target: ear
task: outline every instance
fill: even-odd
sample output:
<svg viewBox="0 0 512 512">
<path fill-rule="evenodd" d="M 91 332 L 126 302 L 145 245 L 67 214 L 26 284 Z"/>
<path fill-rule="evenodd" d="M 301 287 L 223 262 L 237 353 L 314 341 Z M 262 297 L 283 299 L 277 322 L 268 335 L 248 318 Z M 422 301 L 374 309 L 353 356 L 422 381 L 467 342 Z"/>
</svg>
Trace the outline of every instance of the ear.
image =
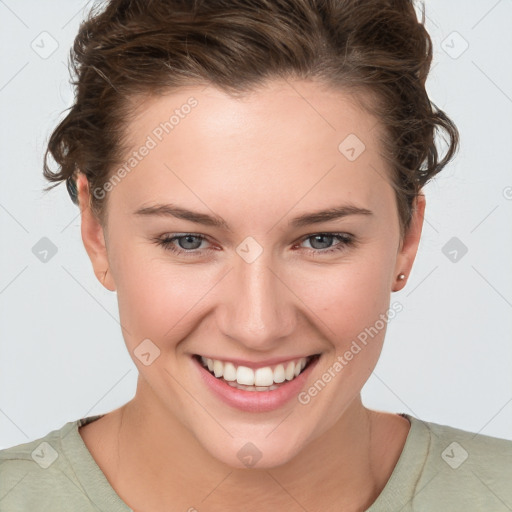
<svg viewBox="0 0 512 512">
<path fill-rule="evenodd" d="M 116 286 L 109 265 L 107 250 L 105 239 L 104 230 L 99 221 L 94 214 L 90 206 L 90 197 L 89 186 L 87 178 L 83 173 L 78 173 L 76 180 L 78 198 L 81 214 L 81 234 L 84 245 L 92 264 L 95 275 L 102 285 L 111 291 L 116 291 Z"/>
<path fill-rule="evenodd" d="M 415 199 L 413 203 L 413 208 L 411 220 L 408 228 L 402 239 L 399 249 L 397 257 L 392 291 L 399 291 L 404 287 L 410 274 L 417 252 L 421 236 L 426 202 L 424 194 L 419 194 Z M 399 279 L 400 273 L 405 275 L 405 279 Z"/>
</svg>

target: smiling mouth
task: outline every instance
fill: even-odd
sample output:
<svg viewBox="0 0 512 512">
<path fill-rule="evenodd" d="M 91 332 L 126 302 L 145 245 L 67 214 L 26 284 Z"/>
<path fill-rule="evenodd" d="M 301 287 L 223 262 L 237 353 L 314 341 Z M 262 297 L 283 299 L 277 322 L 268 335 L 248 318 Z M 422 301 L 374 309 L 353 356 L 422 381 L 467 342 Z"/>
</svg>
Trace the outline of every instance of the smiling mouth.
<svg viewBox="0 0 512 512">
<path fill-rule="evenodd" d="M 244 391 L 271 391 L 277 389 L 288 382 L 293 380 L 297 377 L 315 360 L 319 358 L 320 354 L 316 354 L 311 356 L 301 358 L 274 365 L 262 367 L 254 369 L 241 365 L 237 365 L 231 362 L 208 358 L 198 355 L 194 356 L 204 368 L 208 370 L 213 376 L 231 386 Z"/>
</svg>

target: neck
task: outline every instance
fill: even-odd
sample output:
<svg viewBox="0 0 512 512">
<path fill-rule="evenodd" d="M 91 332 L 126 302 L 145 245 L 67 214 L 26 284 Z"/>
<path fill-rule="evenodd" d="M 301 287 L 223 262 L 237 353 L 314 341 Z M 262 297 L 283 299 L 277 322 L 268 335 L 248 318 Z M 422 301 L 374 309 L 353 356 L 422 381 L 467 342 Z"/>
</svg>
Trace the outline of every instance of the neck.
<svg viewBox="0 0 512 512">
<path fill-rule="evenodd" d="M 238 469 L 228 466 L 211 456 L 197 441 L 191 432 L 162 408 L 156 406 L 138 386 L 136 396 L 131 401 L 112 413 L 110 429 L 114 442 L 108 444 L 114 447 L 106 464 L 110 469 L 107 477 L 122 499 L 134 510 L 171 510 L 192 510 L 206 507 L 210 510 L 247 510 L 247 503 L 252 504 L 253 510 L 290 508 L 294 501 L 307 510 L 328 510 L 330 506 L 349 511 L 365 509 L 376 499 L 390 475 L 405 441 L 406 433 L 403 429 L 398 451 L 390 449 L 390 440 L 395 437 L 383 423 L 382 414 L 365 409 L 358 395 L 334 426 L 304 447 L 296 457 L 281 466 L 269 469 Z M 319 502 L 326 505 L 319 508 Z"/>
</svg>

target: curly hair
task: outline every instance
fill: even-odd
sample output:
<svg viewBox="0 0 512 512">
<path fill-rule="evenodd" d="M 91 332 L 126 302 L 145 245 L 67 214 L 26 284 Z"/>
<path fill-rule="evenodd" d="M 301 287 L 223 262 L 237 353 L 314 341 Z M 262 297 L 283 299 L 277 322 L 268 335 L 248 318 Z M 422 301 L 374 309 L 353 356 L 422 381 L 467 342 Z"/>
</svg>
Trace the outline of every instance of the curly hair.
<svg viewBox="0 0 512 512">
<path fill-rule="evenodd" d="M 95 4 L 80 27 L 70 54 L 74 77 L 75 99 L 66 116 L 51 134 L 44 158 L 44 177 L 53 184 L 48 190 L 65 180 L 72 200 L 77 204 L 76 172 L 85 173 L 91 190 L 103 185 L 128 148 L 125 128 L 135 110 L 134 98 L 169 93 L 181 87 L 196 85 L 212 85 L 232 95 L 242 95 L 275 78 L 314 79 L 354 95 L 362 107 L 380 120 L 384 134 L 380 140 L 381 154 L 390 167 L 402 235 L 410 224 L 414 201 L 424 185 L 448 163 L 458 149 L 459 133 L 452 120 L 429 99 L 425 86 L 432 59 L 432 41 L 424 26 L 425 17 L 424 6 L 420 23 L 412 0 L 110 0 L 102 7 Z M 90 206 L 101 222 L 105 220 L 106 198 L 90 195 Z M 447 149 L 441 160 L 435 141 L 436 131 L 444 132 Z M 54 173 L 47 164 L 50 153 L 59 168 Z"/>
</svg>

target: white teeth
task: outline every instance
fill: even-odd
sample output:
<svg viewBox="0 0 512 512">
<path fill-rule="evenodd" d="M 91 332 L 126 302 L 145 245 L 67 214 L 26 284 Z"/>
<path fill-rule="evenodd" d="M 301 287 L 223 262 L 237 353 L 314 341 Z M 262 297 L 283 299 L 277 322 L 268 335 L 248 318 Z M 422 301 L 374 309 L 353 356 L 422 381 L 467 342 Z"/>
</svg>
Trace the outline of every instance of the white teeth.
<svg viewBox="0 0 512 512">
<path fill-rule="evenodd" d="M 215 377 L 221 377 L 223 374 L 223 364 L 222 362 L 218 360 L 214 360 L 213 363 L 213 369 Z"/>
<path fill-rule="evenodd" d="M 293 362 L 289 362 L 286 367 L 285 372 L 285 377 L 288 381 L 293 379 L 294 377 L 294 373 L 295 365 Z"/>
<path fill-rule="evenodd" d="M 256 368 L 254 382 L 255 386 L 271 386 L 274 382 L 274 372 L 270 367 Z"/>
<path fill-rule="evenodd" d="M 274 382 L 279 383 L 281 383 L 285 381 L 285 372 L 283 364 L 279 364 L 274 370 Z"/>
<path fill-rule="evenodd" d="M 292 380 L 300 374 L 308 362 L 308 358 L 303 358 L 283 364 L 279 364 L 274 367 L 267 366 L 253 370 L 252 368 L 241 366 L 236 367 L 233 363 L 207 358 L 201 356 L 201 360 L 204 366 L 218 378 L 224 378 L 231 386 L 250 391 L 265 391 L 278 388 L 274 385 Z"/>
<path fill-rule="evenodd" d="M 274 385 L 272 385 L 267 387 L 263 387 L 247 386 L 241 385 L 236 382 L 228 382 L 228 383 L 231 387 L 235 387 L 235 388 L 247 391 L 268 391 L 276 389 L 280 386 Z"/>
<path fill-rule="evenodd" d="M 242 366 L 238 366 L 236 374 L 236 381 L 240 384 L 246 385 L 250 385 L 250 386 L 254 385 L 254 371 L 250 368 Z"/>
<path fill-rule="evenodd" d="M 237 377 L 237 369 L 232 363 L 228 362 L 224 364 L 223 376 L 225 380 L 230 381 L 235 381 Z"/>
</svg>

